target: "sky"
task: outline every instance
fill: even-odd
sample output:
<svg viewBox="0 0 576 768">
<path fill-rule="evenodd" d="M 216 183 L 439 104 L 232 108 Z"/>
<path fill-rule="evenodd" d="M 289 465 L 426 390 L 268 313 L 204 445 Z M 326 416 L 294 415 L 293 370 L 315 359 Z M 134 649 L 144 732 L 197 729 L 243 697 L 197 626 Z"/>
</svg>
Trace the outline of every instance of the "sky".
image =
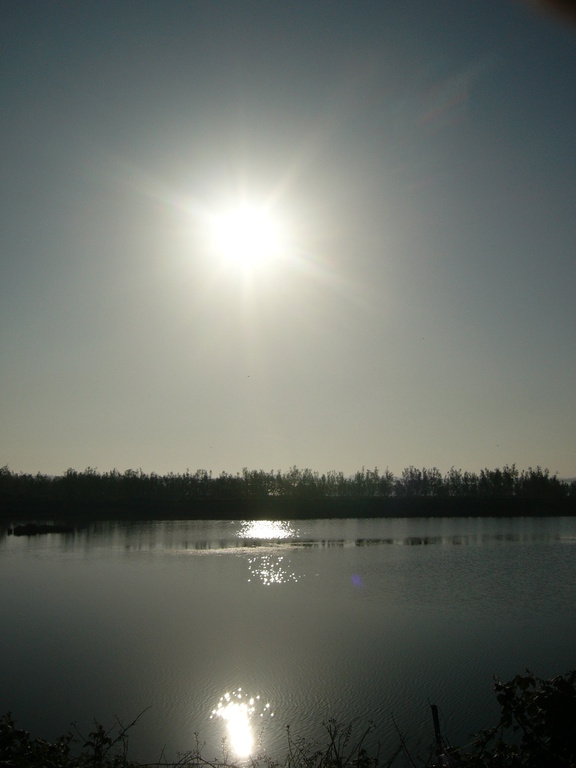
<svg viewBox="0 0 576 768">
<path fill-rule="evenodd" d="M 287 470 L 292 466 L 351 474 L 363 466 L 400 473 L 407 466 L 476 471 L 515 463 L 521 469 L 541 465 L 564 477 L 576 477 L 576 25 L 517 0 L 196 1 L 52 2 L 3 0 L 0 29 L 0 463 L 15 472 L 61 474 L 68 468 L 151 472 Z M 237 248 L 247 211 L 258 232 L 273 232 L 258 259 Z"/>
</svg>

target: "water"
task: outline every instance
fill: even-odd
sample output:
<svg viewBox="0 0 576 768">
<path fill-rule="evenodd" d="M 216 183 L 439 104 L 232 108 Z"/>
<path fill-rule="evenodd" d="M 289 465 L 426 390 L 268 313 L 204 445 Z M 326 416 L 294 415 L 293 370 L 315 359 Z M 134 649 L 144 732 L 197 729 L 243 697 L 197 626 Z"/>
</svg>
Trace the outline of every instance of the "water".
<svg viewBox="0 0 576 768">
<path fill-rule="evenodd" d="M 131 732 L 130 757 L 152 761 L 191 749 L 197 731 L 209 757 L 218 756 L 223 735 L 240 754 L 254 748 L 247 741 L 259 739 L 269 754 L 283 754 L 287 724 L 295 734 L 320 741 L 326 719 L 357 720 L 358 729 L 371 721 L 387 755 L 397 746 L 396 726 L 414 743 L 433 741 L 429 703 L 439 704 L 443 732 L 454 743 L 464 743 L 469 733 L 494 723 L 498 712 L 492 691 L 493 674 L 508 679 L 528 667 L 543 678 L 576 668 L 576 519 L 566 518 L 532 519 L 473 519 L 322 520 L 273 524 L 193 521 L 95 524 L 70 534 L 29 537 L 0 536 L 0 712 L 11 710 L 19 724 L 38 736 L 53 738 L 66 731 L 73 720 L 85 734 L 95 718 L 111 726 L 116 716 L 126 724 L 149 706 Z"/>
</svg>

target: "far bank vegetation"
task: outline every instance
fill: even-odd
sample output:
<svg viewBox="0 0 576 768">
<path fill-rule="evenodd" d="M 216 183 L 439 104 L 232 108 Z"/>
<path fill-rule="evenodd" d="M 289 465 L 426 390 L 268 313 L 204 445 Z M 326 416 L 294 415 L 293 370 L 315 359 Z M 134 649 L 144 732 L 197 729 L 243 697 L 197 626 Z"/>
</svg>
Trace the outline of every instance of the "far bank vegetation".
<svg viewBox="0 0 576 768">
<path fill-rule="evenodd" d="M 564 481 L 540 466 L 521 471 L 514 465 L 484 470 L 477 473 L 453 468 L 443 474 L 436 468 L 428 469 L 409 466 L 398 477 L 389 470 L 363 468 L 350 476 L 338 471 L 323 473 L 294 466 L 287 471 L 244 470 L 236 474 L 222 473 L 216 476 L 204 469 L 161 475 L 131 469 L 121 472 L 115 469 L 101 473 L 90 466 L 81 472 L 71 468 L 58 476 L 12 472 L 7 466 L 0 468 L 0 514 L 9 515 L 19 512 L 44 514 L 84 510 L 87 515 L 123 510 L 131 518 L 138 510 L 149 516 L 162 511 L 162 517 L 169 513 L 215 516 L 233 507 L 238 514 L 259 513 L 293 514 L 296 507 L 306 516 L 344 516 L 438 514 L 516 514 L 572 514 L 576 508 L 576 480 Z"/>
</svg>

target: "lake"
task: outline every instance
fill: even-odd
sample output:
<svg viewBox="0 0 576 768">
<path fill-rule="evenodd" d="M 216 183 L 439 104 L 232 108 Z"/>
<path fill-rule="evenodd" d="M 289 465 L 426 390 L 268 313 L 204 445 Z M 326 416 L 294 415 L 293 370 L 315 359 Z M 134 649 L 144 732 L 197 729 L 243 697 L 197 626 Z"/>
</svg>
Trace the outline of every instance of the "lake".
<svg viewBox="0 0 576 768">
<path fill-rule="evenodd" d="M 192 521 L 91 524 L 73 533 L 31 537 L 0 536 L 0 712 L 11 710 L 18 724 L 38 736 L 53 738 L 67 731 L 73 720 L 85 734 L 95 718 L 111 726 L 116 716 L 126 724 L 149 706 L 131 732 L 130 757 L 151 762 L 192 748 L 197 731 L 209 757 L 218 755 L 222 736 L 242 754 L 251 735 L 272 755 L 283 755 L 288 724 L 294 734 L 314 740 L 323 737 L 322 722 L 333 717 L 362 727 L 372 721 L 384 756 L 395 751 L 397 726 L 413 745 L 433 743 L 430 703 L 439 705 L 443 735 L 453 743 L 465 743 L 469 733 L 496 723 L 498 711 L 492 690 L 493 674 L 506 680 L 528 668 L 544 678 L 576 668 L 576 518 L 424 518 L 267 522 Z"/>
</svg>

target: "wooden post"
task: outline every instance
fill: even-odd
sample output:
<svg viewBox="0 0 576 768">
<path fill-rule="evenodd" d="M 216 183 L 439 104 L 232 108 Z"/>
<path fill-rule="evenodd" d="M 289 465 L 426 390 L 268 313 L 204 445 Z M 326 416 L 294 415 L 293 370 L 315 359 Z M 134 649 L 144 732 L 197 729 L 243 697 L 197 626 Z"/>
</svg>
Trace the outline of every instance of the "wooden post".
<svg viewBox="0 0 576 768">
<path fill-rule="evenodd" d="M 435 737 L 437 753 L 439 755 L 441 755 L 443 751 L 441 735 L 440 729 L 439 722 L 438 710 L 437 705 L 433 704 L 431 706 L 434 728 Z"/>
</svg>

